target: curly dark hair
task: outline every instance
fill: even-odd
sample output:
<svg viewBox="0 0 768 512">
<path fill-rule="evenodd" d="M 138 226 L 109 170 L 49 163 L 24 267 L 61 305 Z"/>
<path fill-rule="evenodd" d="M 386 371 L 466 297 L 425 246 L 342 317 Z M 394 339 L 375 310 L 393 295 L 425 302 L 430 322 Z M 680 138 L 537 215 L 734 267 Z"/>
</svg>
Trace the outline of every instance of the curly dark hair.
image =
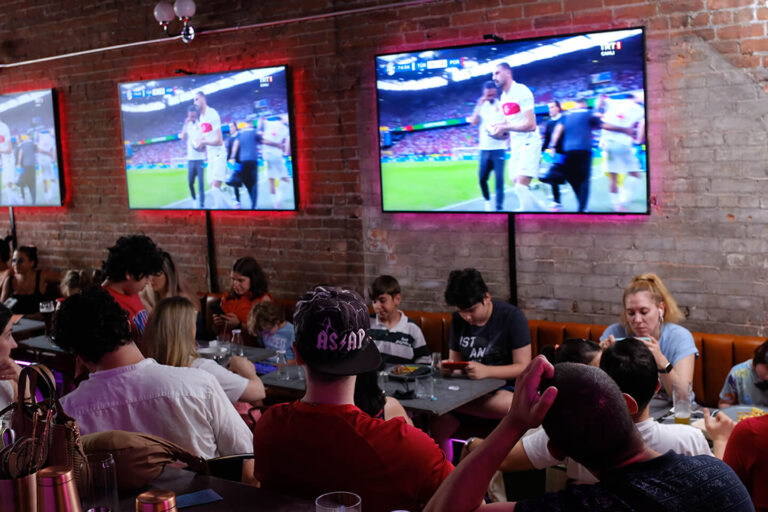
<svg viewBox="0 0 768 512">
<path fill-rule="evenodd" d="M 89 362 L 98 363 L 105 354 L 112 352 L 117 348 L 131 342 L 131 334 L 127 312 L 121 308 L 111 295 L 102 287 L 94 286 L 67 298 L 56 313 L 54 319 L 53 341 L 64 350 L 71 351 Z"/>
<path fill-rule="evenodd" d="M 257 261 L 251 257 L 243 257 L 236 260 L 233 266 L 232 271 L 240 274 L 250 279 L 250 291 L 254 299 L 261 297 L 268 292 L 268 283 L 266 275 Z M 227 296 L 231 299 L 238 298 L 232 289 Z"/>
<path fill-rule="evenodd" d="M 488 289 L 479 271 L 473 268 L 466 268 L 462 270 L 454 270 L 450 272 L 447 286 L 444 295 L 445 300 L 448 305 L 456 307 L 461 310 L 467 309 L 484 300 L 486 293 L 488 293 Z"/>
<path fill-rule="evenodd" d="M 126 281 L 126 274 L 137 280 L 161 271 L 163 263 L 161 251 L 149 237 L 142 235 L 121 236 L 109 250 L 107 259 L 103 264 L 104 275 L 111 281 L 116 282 Z"/>
</svg>

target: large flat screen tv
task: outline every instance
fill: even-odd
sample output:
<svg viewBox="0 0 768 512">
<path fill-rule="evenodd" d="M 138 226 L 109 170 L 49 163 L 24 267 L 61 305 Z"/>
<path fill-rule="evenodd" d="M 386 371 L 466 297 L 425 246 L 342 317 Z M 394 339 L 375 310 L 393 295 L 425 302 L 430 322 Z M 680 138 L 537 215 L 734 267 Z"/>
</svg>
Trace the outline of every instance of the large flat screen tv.
<svg viewBox="0 0 768 512">
<path fill-rule="evenodd" d="M 201 75 L 192 75 L 119 84 L 119 90 L 129 207 L 135 209 L 295 210 L 297 206 L 295 160 L 292 148 L 287 69 L 280 66 Z"/>
<path fill-rule="evenodd" d="M 0 206 L 62 206 L 63 185 L 60 146 L 58 134 L 58 113 L 56 105 L 56 97 L 52 89 L 45 89 L 0 95 L 0 163 L 2 171 L 2 184 L 0 188 Z"/>
<path fill-rule="evenodd" d="M 643 214 L 649 213 L 649 184 L 646 153 L 645 62 L 644 29 L 634 28 L 379 55 L 376 66 L 382 209 L 388 212 L 481 212 Z"/>
</svg>

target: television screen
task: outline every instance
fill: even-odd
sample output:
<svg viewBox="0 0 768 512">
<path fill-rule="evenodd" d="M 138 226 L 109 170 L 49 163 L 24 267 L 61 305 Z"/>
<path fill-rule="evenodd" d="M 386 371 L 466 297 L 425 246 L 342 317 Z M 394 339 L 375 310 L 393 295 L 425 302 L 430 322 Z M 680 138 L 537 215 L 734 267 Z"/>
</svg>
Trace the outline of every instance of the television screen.
<svg viewBox="0 0 768 512">
<path fill-rule="evenodd" d="M 193 75 L 120 84 L 119 89 L 129 207 L 135 209 L 295 210 L 297 206 L 296 178 L 291 139 L 287 69 L 281 66 L 202 75 Z"/>
<path fill-rule="evenodd" d="M 633 28 L 392 54 L 376 56 L 376 66 L 382 209 L 389 212 L 482 212 L 647 214 L 649 185 L 646 156 L 645 57 L 643 28 Z"/>
<path fill-rule="evenodd" d="M 55 96 L 53 89 L 31 91 L 0 95 L 0 163 L 2 167 L 2 184 L 0 188 L 0 206 L 62 206 L 62 181 L 60 153 L 60 146 L 57 131 L 57 114 Z"/>
</svg>

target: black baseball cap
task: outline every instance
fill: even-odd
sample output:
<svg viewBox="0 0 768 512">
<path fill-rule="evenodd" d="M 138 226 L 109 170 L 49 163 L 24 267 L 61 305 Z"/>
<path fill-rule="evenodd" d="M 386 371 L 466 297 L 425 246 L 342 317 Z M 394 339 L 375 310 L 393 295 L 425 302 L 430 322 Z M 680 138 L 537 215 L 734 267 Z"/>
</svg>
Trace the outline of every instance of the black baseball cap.
<svg viewBox="0 0 768 512">
<path fill-rule="evenodd" d="M 310 368 L 326 374 L 341 376 L 355 375 L 378 369 L 381 362 L 380 354 L 374 342 L 367 333 L 370 326 L 370 319 L 367 307 L 362 297 L 357 292 L 334 286 L 317 286 L 300 298 L 296 305 L 294 320 L 296 347 L 301 357 Z"/>
</svg>

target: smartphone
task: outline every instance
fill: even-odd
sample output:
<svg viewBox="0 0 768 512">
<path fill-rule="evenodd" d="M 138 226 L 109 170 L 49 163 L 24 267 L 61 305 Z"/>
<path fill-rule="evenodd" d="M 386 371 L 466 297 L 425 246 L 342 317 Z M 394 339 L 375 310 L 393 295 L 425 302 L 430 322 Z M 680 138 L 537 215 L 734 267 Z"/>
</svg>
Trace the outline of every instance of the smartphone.
<svg viewBox="0 0 768 512">
<path fill-rule="evenodd" d="M 210 305 L 210 308 L 213 314 L 219 315 L 223 315 L 225 314 L 221 307 L 220 303 L 214 303 Z"/>
</svg>

